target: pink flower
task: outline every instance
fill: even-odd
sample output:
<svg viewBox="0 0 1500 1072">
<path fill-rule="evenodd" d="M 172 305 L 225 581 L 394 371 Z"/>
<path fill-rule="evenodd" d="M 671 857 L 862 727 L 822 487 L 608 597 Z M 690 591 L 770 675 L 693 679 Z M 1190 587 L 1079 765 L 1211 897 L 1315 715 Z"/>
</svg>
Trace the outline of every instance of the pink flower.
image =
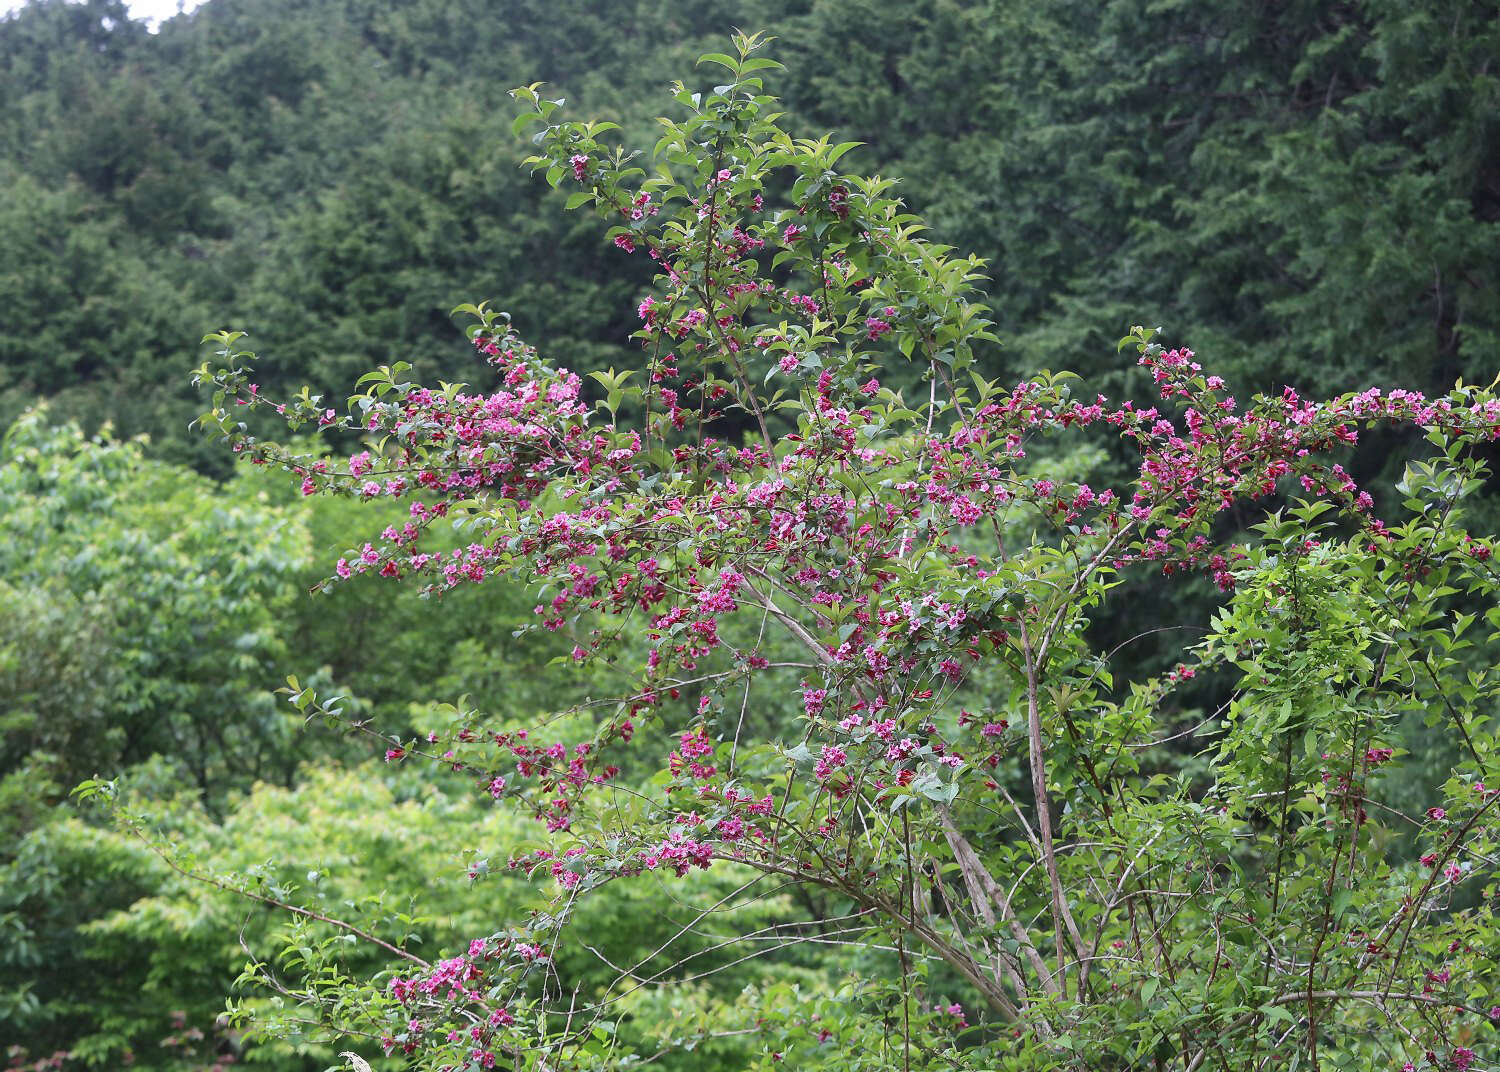
<svg viewBox="0 0 1500 1072">
<path fill-rule="evenodd" d="M 716 834 L 725 841 L 737 841 L 744 835 L 745 825 L 743 820 L 736 818 L 731 818 L 718 821 L 715 830 Z"/>
<path fill-rule="evenodd" d="M 572 167 L 576 180 L 582 182 L 585 178 L 589 162 L 589 156 L 582 154 L 576 154 L 570 157 L 569 162 Z"/>
<path fill-rule="evenodd" d="M 816 778 L 820 781 L 826 781 L 834 771 L 844 766 L 847 761 L 847 755 L 843 749 L 832 745 L 824 745 L 814 771 Z"/>
<path fill-rule="evenodd" d="M 910 738 L 904 738 L 899 742 L 891 745 L 886 754 L 886 758 L 893 762 L 901 762 L 915 753 L 918 747 L 916 743 Z"/>
<path fill-rule="evenodd" d="M 951 517 L 960 525 L 971 525 L 979 521 L 982 516 L 982 510 L 965 495 L 958 495 L 949 504 L 948 510 Z"/>
</svg>

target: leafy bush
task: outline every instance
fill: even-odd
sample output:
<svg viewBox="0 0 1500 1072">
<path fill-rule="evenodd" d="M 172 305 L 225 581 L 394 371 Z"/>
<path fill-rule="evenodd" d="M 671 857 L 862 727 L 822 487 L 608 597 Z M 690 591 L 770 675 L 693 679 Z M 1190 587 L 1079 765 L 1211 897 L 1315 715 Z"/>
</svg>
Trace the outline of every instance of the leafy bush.
<svg viewBox="0 0 1500 1072">
<path fill-rule="evenodd" d="M 1500 1011 L 1492 977 L 1494 652 L 1500 621 L 1490 543 L 1462 529 L 1462 503 L 1485 479 L 1484 447 L 1500 433 L 1500 399 L 1462 384 L 1443 397 L 1372 389 L 1315 403 L 1290 390 L 1241 403 L 1184 348 L 1165 349 L 1140 327 L 1123 339 L 1160 398 L 1116 404 L 1046 370 L 1007 386 L 977 372 L 975 353 L 996 340 L 973 292 L 984 266 L 927 241 L 886 180 L 839 170 L 852 144 L 789 138 L 759 75 L 778 66 L 742 36 L 734 53 L 704 56 L 725 84 L 674 95 L 686 118 L 665 122 L 647 170 L 609 142 L 612 124 L 557 122 L 560 103 L 523 87 L 517 131 L 536 126 L 534 168 L 606 218 L 615 247 L 656 265 L 655 288 L 638 306 L 643 366 L 583 379 L 542 359 L 488 306 L 468 306 L 472 341 L 501 384 L 493 393 L 417 385 L 401 363 L 362 376 L 345 417 L 310 394 L 278 402 L 255 390 L 237 332 L 215 334 L 219 357 L 198 371 L 214 400 L 199 422 L 244 458 L 289 469 L 306 493 L 403 502 L 410 519 L 338 561 L 333 584 L 371 573 L 441 593 L 512 574 L 538 587 L 536 625 L 579 663 L 608 669 L 611 688 L 530 728 L 457 707 L 444 727 L 384 742 L 387 761 L 456 771 L 548 832 L 512 865 L 553 882 L 551 903 L 484 925 L 438 960 L 400 948 L 373 977 L 346 970 L 340 942 L 290 942 L 294 987 L 259 961 L 249 973 L 295 997 L 297 1009 L 256 1022 L 268 1038 L 320 1017 L 332 1037 L 370 1038 L 421 1067 L 613 1068 L 731 1039 L 754 1040 L 752 1067 L 1083 1069 L 1415 1065 L 1469 1069 Z M 707 1014 L 651 1052 L 620 1027 L 640 967 L 622 963 L 603 985 L 566 966 L 564 950 L 591 944 L 585 906 L 623 885 L 733 866 L 807 895 L 804 941 L 833 929 L 874 982 L 858 991 L 765 985 L 732 1007 L 694 989 L 691 962 L 671 974 Z M 1212 581 L 1221 610 L 1168 673 L 1143 678 L 1090 637 L 1124 576 Z M 1371 427 L 1419 428 L 1430 450 L 1408 462 L 1400 503 L 1381 509 L 1335 458 Z M 1456 762 L 1420 789 L 1426 813 L 1402 813 L 1386 801 L 1404 761 L 1397 722 L 1418 714 L 1459 744 Z M 1116 437 L 1138 462 L 1128 483 L 1048 477 L 1038 461 L 1065 437 Z M 263 439 L 255 417 L 271 408 L 296 432 L 326 426 L 370 436 L 370 449 L 341 460 Z M 298 712 L 368 728 L 294 678 L 287 691 Z M 765 695 L 801 700 L 791 722 L 751 717 Z M 626 779 L 621 756 L 642 754 L 655 773 Z M 458 548 L 430 542 L 450 520 L 466 535 Z M 1217 705 L 1200 712 L 1181 698 L 1206 684 Z M 497 869 L 476 858 L 478 891 Z"/>
</svg>

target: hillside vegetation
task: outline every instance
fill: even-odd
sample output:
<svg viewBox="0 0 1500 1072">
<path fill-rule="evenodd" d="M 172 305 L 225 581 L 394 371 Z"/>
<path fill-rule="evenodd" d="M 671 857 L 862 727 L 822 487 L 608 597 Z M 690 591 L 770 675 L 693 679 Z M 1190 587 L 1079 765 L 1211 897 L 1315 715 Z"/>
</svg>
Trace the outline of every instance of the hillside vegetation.
<svg viewBox="0 0 1500 1072">
<path fill-rule="evenodd" d="M 513 133 L 513 86 L 544 82 L 574 118 L 618 122 L 625 144 L 652 145 L 672 80 L 685 77 L 737 27 L 765 32 L 784 71 L 766 77 L 794 134 L 862 143 L 841 164 L 887 177 L 935 241 L 985 261 L 982 304 L 1002 344 L 977 350 L 976 371 L 1000 381 L 1066 368 L 1117 399 L 1150 392 L 1149 376 L 1115 349 L 1132 324 L 1163 325 L 1167 345 L 1192 345 L 1243 395 L 1291 388 L 1310 396 L 1396 385 L 1441 394 L 1458 380 L 1488 384 L 1500 371 L 1500 6 L 1493 2 L 1258 3 L 1212 0 L 745 0 L 214 0 L 149 32 L 116 0 L 36 0 L 0 21 L 0 608 L 0 988 L 0 1034 L 14 1068 L 326 1069 L 340 1049 L 312 1032 L 251 1041 L 219 1016 L 227 999 L 267 1008 L 282 998 L 235 981 L 248 957 L 276 949 L 277 916 L 183 873 L 227 875 L 440 950 L 482 929 L 491 915 L 467 893 L 478 857 L 500 869 L 534 837 L 466 784 L 377 762 L 386 742 L 312 726 L 273 692 L 290 673 L 329 693 L 389 740 L 425 735 L 471 706 L 509 727 L 607 691 L 611 667 L 576 666 L 557 637 L 533 633 L 535 593 L 492 585 L 429 603 L 382 585 L 309 596 L 369 517 L 355 501 L 301 497 L 282 474 L 240 469 L 188 426 L 205 408 L 188 379 L 210 331 L 248 330 L 260 389 L 280 398 L 307 386 L 338 404 L 367 369 L 407 360 L 423 379 L 491 385 L 451 310 L 485 299 L 555 363 L 582 374 L 640 365 L 636 309 L 653 278 L 648 258 L 626 256 L 521 164 L 536 148 Z M 691 937 L 690 987 L 632 995 L 618 1029 L 638 1049 L 699 1038 L 657 1068 L 746 1068 L 759 1043 L 703 1031 L 750 987 L 765 1008 L 843 1002 L 846 979 L 892 972 L 889 950 L 797 945 L 734 970 L 721 938 L 810 916 L 831 929 L 848 904 L 795 886 L 743 904 Z M 721 869 L 672 894 L 611 890 L 579 925 L 600 936 L 600 955 L 558 969 L 585 991 L 640 960 L 743 877 Z M 1160 629 L 1208 622 L 1208 583 L 1167 592 L 1147 579 L 1088 638 L 1102 652 L 1151 632 L 1131 650 L 1145 669 L 1164 669 L 1176 644 Z M 121 774 L 146 825 L 180 844 L 179 868 L 68 796 L 80 780 Z M 1382 507 L 1398 501 L 1396 447 L 1421 441 L 1413 429 L 1373 434 L 1346 464 Z M 1054 480 L 1122 471 L 1121 449 L 1102 440 L 1037 459 Z M 1440 778 L 1459 746 L 1404 726 L 1412 766 Z M 801 695 L 768 696 L 753 716 L 767 733 L 801 716 Z M 496 903 L 545 906 L 548 895 L 510 874 Z M 1208 714 L 1225 697 L 1185 683 L 1181 718 Z M 1197 758 L 1183 750 L 1161 759 L 1162 770 L 1191 779 Z M 1466 505 L 1471 525 L 1497 516 L 1488 491 Z M 939 978 L 942 993 L 973 1000 L 962 979 Z M 885 382 L 915 389 L 917 371 Z"/>
</svg>

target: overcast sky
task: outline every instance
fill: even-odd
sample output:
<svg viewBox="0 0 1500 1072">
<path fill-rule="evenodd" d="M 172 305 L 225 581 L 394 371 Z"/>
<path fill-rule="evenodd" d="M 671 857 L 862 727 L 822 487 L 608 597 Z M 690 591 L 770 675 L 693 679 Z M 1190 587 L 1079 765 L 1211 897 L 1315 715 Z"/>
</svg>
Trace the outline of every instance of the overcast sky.
<svg viewBox="0 0 1500 1072">
<path fill-rule="evenodd" d="M 127 0 L 127 5 L 134 19 L 147 21 L 153 28 L 160 20 L 172 17 L 178 13 L 179 9 L 190 11 L 199 6 L 200 0 Z M 25 0 L 0 0 L 0 13 L 9 13 L 25 5 Z"/>
</svg>

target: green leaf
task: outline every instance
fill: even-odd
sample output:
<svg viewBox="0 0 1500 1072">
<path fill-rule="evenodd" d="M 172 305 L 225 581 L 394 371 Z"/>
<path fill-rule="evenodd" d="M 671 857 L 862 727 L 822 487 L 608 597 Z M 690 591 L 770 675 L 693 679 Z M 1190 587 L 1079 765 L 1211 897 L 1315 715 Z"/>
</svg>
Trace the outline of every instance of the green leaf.
<svg viewBox="0 0 1500 1072">
<path fill-rule="evenodd" d="M 700 66 L 706 63 L 711 63 L 719 65 L 735 73 L 739 68 L 738 61 L 727 55 L 720 53 L 709 53 L 701 56 L 697 62 Z"/>
</svg>

